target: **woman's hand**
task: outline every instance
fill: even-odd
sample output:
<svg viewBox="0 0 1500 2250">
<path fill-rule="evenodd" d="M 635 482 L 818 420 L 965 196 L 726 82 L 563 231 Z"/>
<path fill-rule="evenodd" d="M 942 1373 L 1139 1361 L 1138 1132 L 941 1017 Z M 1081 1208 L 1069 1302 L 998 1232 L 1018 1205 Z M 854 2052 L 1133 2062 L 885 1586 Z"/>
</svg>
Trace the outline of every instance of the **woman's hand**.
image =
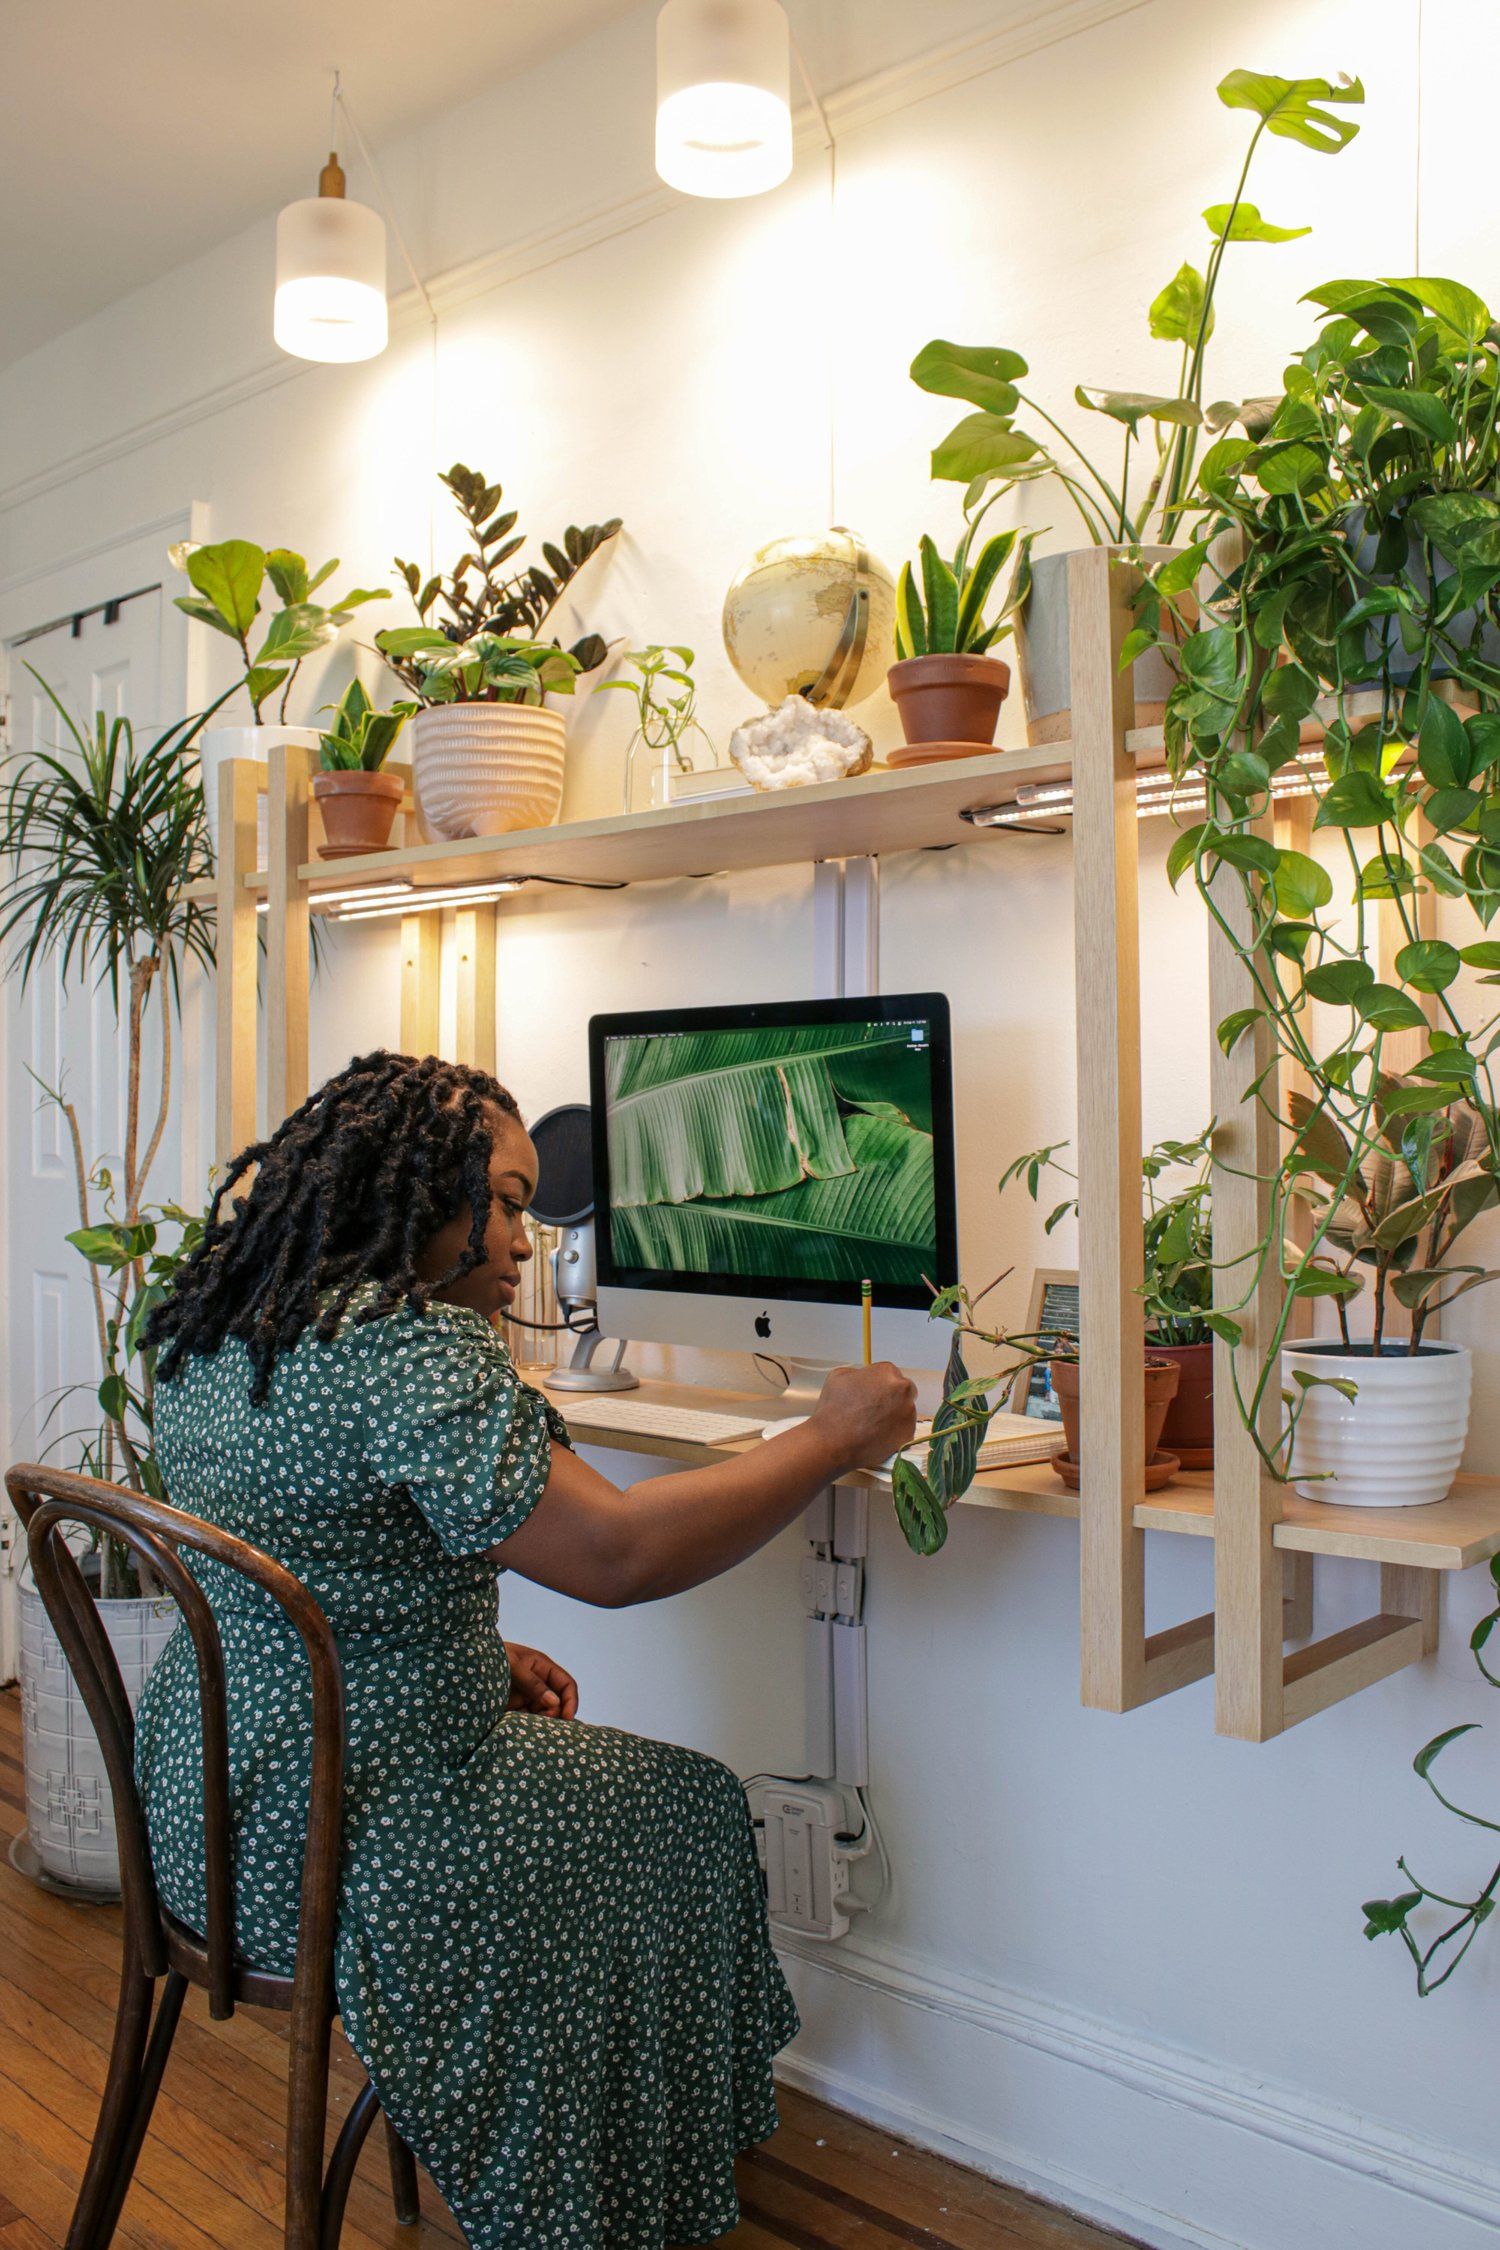
<svg viewBox="0 0 1500 2250">
<path fill-rule="evenodd" d="M 916 1422 L 916 1390 L 900 1369 L 887 1361 L 867 1367 L 840 1367 L 828 1374 L 808 1427 L 829 1438 L 838 1457 L 849 1467 L 876 1467 L 912 1439 Z"/>
<path fill-rule="evenodd" d="M 545 1716 L 573 1719 L 578 1709 L 578 1684 L 567 1670 L 542 1652 L 523 1644 L 505 1642 L 511 1673 L 511 1689 L 508 1708 Z"/>
</svg>

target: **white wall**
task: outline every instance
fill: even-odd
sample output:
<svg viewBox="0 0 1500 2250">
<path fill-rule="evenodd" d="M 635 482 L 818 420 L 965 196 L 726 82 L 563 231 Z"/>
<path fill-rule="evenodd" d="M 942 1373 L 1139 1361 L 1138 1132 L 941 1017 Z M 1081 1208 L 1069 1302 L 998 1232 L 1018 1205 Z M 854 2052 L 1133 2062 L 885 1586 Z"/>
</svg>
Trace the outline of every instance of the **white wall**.
<svg viewBox="0 0 1500 2250">
<path fill-rule="evenodd" d="M 1245 129 L 1211 95 L 1230 67 L 1360 72 L 1370 97 L 1360 141 L 1336 164 L 1279 141 L 1267 147 L 1252 192 L 1271 218 L 1317 221 L 1309 241 L 1241 252 L 1223 291 L 1215 390 L 1264 389 L 1310 326 L 1298 293 L 1328 274 L 1412 270 L 1418 194 L 1416 0 L 1080 0 L 1054 8 L 794 4 L 841 133 L 836 217 L 815 139 L 780 195 L 744 205 L 694 205 L 660 191 L 649 168 L 650 8 L 388 153 L 388 170 L 423 269 L 443 275 L 436 368 L 422 321 L 403 313 L 390 354 L 362 370 L 305 370 L 268 347 L 271 219 L 0 376 L 0 581 L 200 499 L 213 529 L 342 554 L 366 581 L 390 552 L 451 551 L 430 471 L 458 455 L 500 476 L 534 529 L 619 511 L 629 538 L 588 592 L 590 623 L 697 648 L 708 724 L 722 737 L 746 704 L 718 649 L 721 590 L 754 545 L 828 515 L 831 380 L 838 513 L 897 563 L 924 527 L 952 534 L 955 500 L 924 473 L 947 410 L 908 384 L 906 362 L 930 334 L 1020 344 L 1053 401 L 1083 380 L 1165 388 L 1171 354 L 1145 340 L 1144 306 L 1202 235 L 1199 210 L 1230 192 Z M 791 1962 L 807 2024 L 789 2071 L 838 2100 L 1117 2221 L 1148 2241 L 1292 2250 L 1477 2250 L 1500 2220 L 1489 2067 L 1500 1950 L 1484 1942 L 1454 1987 L 1419 2006 L 1399 1955 L 1361 1940 L 1358 1901 L 1390 1887 L 1397 1851 L 1461 1887 L 1485 1856 L 1427 1803 L 1408 1760 L 1438 1727 L 1485 1713 L 1464 1641 L 1485 1594 L 1477 1578 L 1447 1587 L 1441 1655 L 1267 1747 L 1217 1741 L 1207 1683 L 1122 1720 L 1077 1707 L 1076 1535 L 1070 1526 L 959 1510 L 943 1556 L 920 1563 L 879 1523 L 869 1593 L 874 1791 L 897 1871 L 892 1895 L 839 1951 Z M 1011 1314 L 1044 1247 L 1029 1207 L 997 1208 L 993 1179 L 1011 1154 L 1072 1124 L 1071 854 L 1065 841 L 1003 836 L 885 866 L 882 950 L 887 987 L 942 985 L 955 1002 L 964 1262 L 971 1274 L 1015 1264 Z M 502 1068 L 529 1112 L 584 1093 L 584 1021 L 596 1008 L 807 991 L 811 878 L 795 872 L 634 890 L 622 900 L 523 896 L 505 910 L 499 965 Z M 582 1675 L 585 1714 L 693 1742 L 748 1770 L 794 1764 L 802 1746 L 795 1534 L 725 1580 L 655 1611 L 600 1616 L 510 1584 L 507 1629 L 550 1645 Z M 1424 266 L 1497 288 L 1484 170 L 1498 41 L 1487 0 L 1425 0 L 1421 254 Z M 1149 1131 L 1192 1132 L 1206 1112 L 1202 921 L 1162 880 L 1163 828 L 1144 831 Z M 315 1071 L 398 1031 L 393 924 L 341 935 L 315 996 Z M 626 715 L 617 697 L 576 715 L 569 810 L 615 810 Z M 1210 1605 L 1208 1545 L 1161 1539 L 1150 1550 L 1153 1624 Z M 1479 1351 L 1475 1465 L 1500 1467 L 1494 1311 L 1457 1324 Z M 1320 1564 L 1319 1630 L 1374 1607 L 1374 1570 Z M 1496 1769 L 1482 1742 L 1454 1757 L 1481 1802 Z M 894 734 L 883 697 L 860 713 L 884 743 Z M 1072 530 L 1049 502 L 1050 545 Z"/>
</svg>

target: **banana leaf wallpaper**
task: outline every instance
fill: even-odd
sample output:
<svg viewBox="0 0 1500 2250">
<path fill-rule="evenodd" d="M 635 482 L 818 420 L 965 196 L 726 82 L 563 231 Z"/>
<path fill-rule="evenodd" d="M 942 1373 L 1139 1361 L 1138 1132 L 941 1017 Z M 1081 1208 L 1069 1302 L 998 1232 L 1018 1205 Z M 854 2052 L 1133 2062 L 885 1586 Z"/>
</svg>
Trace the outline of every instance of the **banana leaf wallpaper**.
<svg viewBox="0 0 1500 2250">
<path fill-rule="evenodd" d="M 935 1270 L 935 1228 L 931 1057 L 906 1024 L 862 1022 L 615 1038 L 605 1048 L 612 1251 L 618 1265 L 651 1270 L 823 1282 L 920 1285 Z"/>
</svg>

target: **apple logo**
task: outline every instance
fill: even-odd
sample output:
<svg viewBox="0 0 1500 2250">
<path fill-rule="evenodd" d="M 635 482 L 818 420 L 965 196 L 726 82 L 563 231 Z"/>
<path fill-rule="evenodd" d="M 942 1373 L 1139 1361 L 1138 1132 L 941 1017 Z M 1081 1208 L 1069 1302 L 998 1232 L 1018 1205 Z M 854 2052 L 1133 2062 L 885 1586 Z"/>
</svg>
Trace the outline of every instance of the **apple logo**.
<svg viewBox="0 0 1500 2250">
<path fill-rule="evenodd" d="M 757 1336 L 762 1339 L 770 1338 L 772 1331 L 770 1316 L 763 1312 L 755 1317 L 754 1329 Z"/>
</svg>

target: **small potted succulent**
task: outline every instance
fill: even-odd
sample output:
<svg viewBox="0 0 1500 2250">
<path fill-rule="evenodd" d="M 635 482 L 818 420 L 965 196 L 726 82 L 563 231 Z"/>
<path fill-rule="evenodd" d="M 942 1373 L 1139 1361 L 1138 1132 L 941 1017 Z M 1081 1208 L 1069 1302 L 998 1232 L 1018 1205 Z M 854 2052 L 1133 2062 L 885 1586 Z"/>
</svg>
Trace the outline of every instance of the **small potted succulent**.
<svg viewBox="0 0 1500 2250">
<path fill-rule="evenodd" d="M 609 652 L 600 634 L 583 635 L 569 650 L 540 636 L 582 566 L 618 535 L 621 519 L 566 530 L 561 545 L 543 542 L 545 564 L 507 570 L 524 542 L 514 510 L 501 511 L 502 487 L 459 462 L 440 477 L 463 517 L 470 544 L 446 578 L 397 557 L 396 566 L 422 622 L 378 633 L 375 644 L 420 705 L 412 725 L 414 787 L 421 818 L 432 832 L 452 839 L 551 824 L 561 811 L 565 737 L 562 716 L 543 705 L 547 694 L 571 694 L 580 674 L 598 669 Z"/>
<path fill-rule="evenodd" d="M 243 683 L 253 722 L 214 726 L 203 731 L 199 748 L 209 840 L 217 850 L 217 773 L 227 758 L 249 758 L 264 764 L 273 744 L 295 742 L 313 748 L 317 730 L 287 723 L 292 693 L 304 659 L 331 643 L 358 608 L 371 601 L 388 598 L 388 588 L 355 588 L 336 598 L 314 599 L 340 565 L 336 558 L 312 572 L 304 558 L 288 548 L 265 549 L 249 541 L 234 539 L 211 544 L 177 543 L 168 552 L 173 566 L 188 577 L 194 592 L 173 598 L 180 611 L 237 644 L 243 669 Z M 264 632 L 256 633 L 264 604 L 271 604 Z M 264 814 L 261 810 L 262 854 L 264 860 Z"/>
<path fill-rule="evenodd" d="M 1284 78 L 1236 69 L 1217 88 L 1221 103 L 1256 119 L 1233 199 L 1203 211 L 1211 242 L 1203 271 L 1186 262 L 1151 302 L 1148 317 L 1151 338 L 1176 349 L 1178 379 L 1169 395 L 1075 387 L 1075 404 L 1121 427 L 1124 446 L 1119 466 L 1102 467 L 1023 386 L 1029 363 L 1015 349 L 932 341 L 912 361 L 911 377 L 924 391 L 964 402 L 971 409 L 932 453 L 932 476 L 965 486 L 969 503 L 1045 478 L 1055 482 L 1075 509 L 1089 540 L 1170 570 L 1171 542 L 1180 539 L 1183 513 L 1195 503 L 1195 463 L 1201 432 L 1221 429 L 1242 414 L 1238 405 L 1215 401 L 1206 386 L 1206 351 L 1214 326 L 1213 299 L 1228 246 L 1280 243 L 1310 230 L 1269 224 L 1243 193 L 1254 153 L 1266 132 L 1318 152 L 1337 155 L 1359 129 L 1336 109 L 1363 101 L 1358 81 Z M 1017 642 L 1031 744 L 1068 739 L 1071 729 L 1066 552 L 1037 559 L 1028 598 L 1018 615 Z M 1131 644 L 1136 725 L 1160 724 L 1174 674 L 1149 632 Z M 1149 481 L 1143 497 L 1131 488 L 1140 453 L 1148 455 Z M 1191 586 L 1196 559 L 1176 590 Z"/>
<path fill-rule="evenodd" d="M 320 770 L 313 776 L 312 789 L 322 817 L 324 833 L 318 856 L 331 859 L 386 849 L 404 788 L 402 780 L 382 770 L 395 742 L 417 706 L 413 701 L 400 701 L 385 711 L 377 711 L 360 680 L 351 681 L 338 705 L 323 707 L 333 712 L 333 725 L 319 732 Z"/>
<path fill-rule="evenodd" d="M 543 706 L 546 694 L 573 694 L 579 667 L 577 657 L 553 645 L 481 631 L 467 642 L 455 643 L 434 628 L 398 628 L 377 637 L 382 651 L 415 686 L 419 707 L 412 722 L 414 785 L 419 815 L 430 831 L 450 839 L 503 833 L 555 823 L 562 806 L 566 730 L 560 714 Z"/>
<path fill-rule="evenodd" d="M 898 659 L 888 674 L 889 689 L 902 720 L 906 744 L 889 755 L 895 767 L 975 754 L 993 744 L 999 713 L 1010 683 L 1009 667 L 990 651 L 1008 634 L 1028 588 L 1031 535 L 1012 530 L 992 535 L 975 554 L 974 542 L 985 508 L 980 505 L 969 518 L 951 565 L 943 559 L 929 535 L 922 538 L 919 551 L 920 581 L 908 562 L 898 580 L 895 637 Z M 991 599 L 1008 565 L 1013 566 L 996 616 L 989 616 Z"/>
</svg>

